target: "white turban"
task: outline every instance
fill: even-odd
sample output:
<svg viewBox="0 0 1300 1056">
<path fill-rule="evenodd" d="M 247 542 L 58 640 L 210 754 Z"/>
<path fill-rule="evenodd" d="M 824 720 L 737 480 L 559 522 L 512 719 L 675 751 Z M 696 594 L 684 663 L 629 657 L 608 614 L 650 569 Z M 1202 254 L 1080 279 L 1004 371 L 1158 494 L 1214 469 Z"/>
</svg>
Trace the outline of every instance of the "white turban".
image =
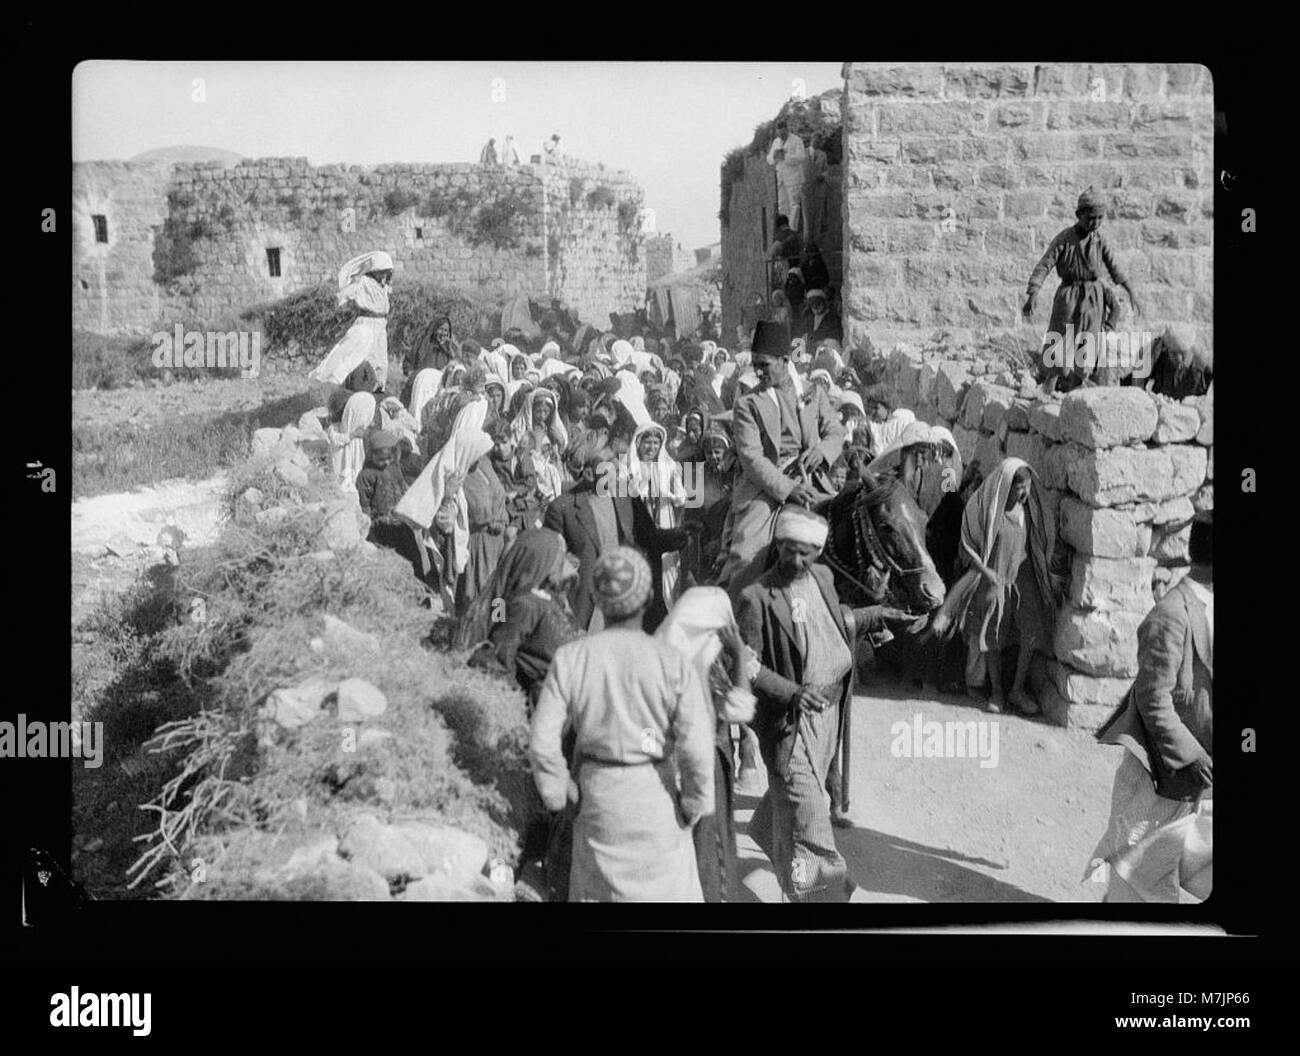
<svg viewBox="0 0 1300 1056">
<path fill-rule="evenodd" d="M 824 546 L 828 535 L 829 528 L 826 520 L 797 505 L 783 507 L 776 521 L 774 537 L 777 541 L 788 540 L 814 545 L 820 548 Z"/>
</svg>

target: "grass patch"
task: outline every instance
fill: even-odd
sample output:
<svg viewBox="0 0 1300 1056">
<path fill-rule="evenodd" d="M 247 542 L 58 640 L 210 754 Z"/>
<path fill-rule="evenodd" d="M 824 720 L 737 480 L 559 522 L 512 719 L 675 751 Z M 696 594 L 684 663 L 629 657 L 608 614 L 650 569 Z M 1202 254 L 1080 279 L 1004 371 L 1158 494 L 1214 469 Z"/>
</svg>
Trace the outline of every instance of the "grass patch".
<svg viewBox="0 0 1300 1056">
<path fill-rule="evenodd" d="M 274 401 L 248 411 L 180 416 L 145 430 L 126 423 L 74 427 L 72 434 L 73 498 L 125 491 L 174 478 L 200 480 L 247 460 L 254 430 L 267 427 L 280 427 L 297 421 L 302 414 L 316 405 L 312 394 L 306 393 Z"/>
</svg>

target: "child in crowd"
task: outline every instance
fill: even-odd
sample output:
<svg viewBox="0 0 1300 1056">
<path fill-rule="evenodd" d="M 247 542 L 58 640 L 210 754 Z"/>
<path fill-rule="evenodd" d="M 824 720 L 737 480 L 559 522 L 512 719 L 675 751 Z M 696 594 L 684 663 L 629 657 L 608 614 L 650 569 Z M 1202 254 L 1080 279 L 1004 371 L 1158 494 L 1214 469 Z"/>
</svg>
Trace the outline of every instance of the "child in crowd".
<svg viewBox="0 0 1300 1056">
<path fill-rule="evenodd" d="M 417 576 L 422 576 L 422 563 L 416 539 L 410 527 L 395 517 L 391 512 L 408 487 L 399 458 L 399 443 L 397 435 L 383 429 L 370 434 L 367 443 L 367 461 L 355 480 L 360 509 L 372 520 L 368 540 L 378 546 L 392 549 L 411 562 Z"/>
</svg>

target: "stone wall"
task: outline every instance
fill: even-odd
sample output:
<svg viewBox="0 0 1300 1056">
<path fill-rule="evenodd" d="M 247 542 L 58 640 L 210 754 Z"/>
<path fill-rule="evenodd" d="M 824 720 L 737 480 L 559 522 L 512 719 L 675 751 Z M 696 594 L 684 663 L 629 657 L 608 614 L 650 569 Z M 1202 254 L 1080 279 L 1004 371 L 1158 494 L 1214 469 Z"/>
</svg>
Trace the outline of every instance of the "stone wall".
<svg viewBox="0 0 1300 1056">
<path fill-rule="evenodd" d="M 963 458 L 985 475 L 1004 457 L 1021 457 L 1039 473 L 1047 511 L 1057 525 L 1058 546 L 1066 546 L 1071 570 L 1065 606 L 1058 615 L 1051 658 L 1043 658 L 1031 668 L 1031 685 L 1047 716 L 1056 723 L 1094 729 L 1109 716 L 1136 674 L 1136 628 L 1153 604 L 1185 571 L 1170 565 L 1186 557 L 1193 513 L 1213 508 L 1213 395 L 1176 402 L 1129 387 L 1088 388 L 1049 398 L 1039 395 L 1030 375 L 958 350 L 928 351 L 899 344 L 883 364 L 883 379 L 922 422 L 949 425 Z"/>
<path fill-rule="evenodd" d="M 504 298 L 522 292 L 537 298 L 558 297 L 585 318 L 603 322 L 611 311 L 629 311 L 643 304 L 645 279 L 640 229 L 641 191 L 631 177 L 566 157 L 546 166 L 492 167 L 464 164 L 312 167 L 302 158 L 250 160 L 228 168 L 212 163 L 142 166 L 125 163 L 74 164 L 74 326 L 102 333 L 148 333 L 158 322 L 213 323 L 245 307 L 336 278 L 340 265 L 361 252 L 382 247 L 394 256 L 397 283 L 405 276 L 465 290 L 480 289 Z M 96 244 L 91 216 L 96 212 L 108 216 L 109 244 Z M 279 276 L 272 275 L 267 253 L 279 250 Z"/>
<path fill-rule="evenodd" d="M 707 257 L 702 261 L 697 259 L 698 254 L 687 251 L 669 234 L 650 236 L 644 241 L 647 260 L 647 283 L 654 283 L 657 279 L 693 268 L 699 263 L 707 262 Z"/>
<path fill-rule="evenodd" d="M 846 338 L 889 347 L 897 341 L 918 342 L 944 329 L 958 342 L 997 340 L 1037 345 L 1046 326 L 1057 278 L 1047 278 L 1032 327 L 1018 320 L 1029 273 L 1054 235 L 1073 222 L 1077 195 L 1090 185 L 1109 193 L 1112 208 L 1102 230 L 1138 294 L 1145 313 L 1128 328 L 1160 332 L 1167 323 L 1196 323 L 1206 350 L 1212 347 L 1213 100 L 1211 75 L 1204 66 L 1183 64 L 1104 65 L 889 65 L 846 62 L 843 105 L 845 278 L 843 295 Z"/>
<path fill-rule="evenodd" d="M 772 242 L 777 208 L 777 194 L 774 170 L 761 155 L 745 157 L 743 176 L 731 183 L 729 206 L 723 212 L 721 257 L 723 262 L 722 329 L 724 340 L 735 340 L 738 325 L 751 330 L 757 318 L 770 318 L 770 308 L 766 299 L 768 287 L 767 254 Z M 810 211 L 816 219 L 812 237 L 821 250 L 831 275 L 831 287 L 838 288 L 842 282 L 841 254 L 842 218 L 841 165 L 827 167 L 825 184 L 812 195 Z M 764 302 L 760 309 L 755 300 Z"/>
</svg>

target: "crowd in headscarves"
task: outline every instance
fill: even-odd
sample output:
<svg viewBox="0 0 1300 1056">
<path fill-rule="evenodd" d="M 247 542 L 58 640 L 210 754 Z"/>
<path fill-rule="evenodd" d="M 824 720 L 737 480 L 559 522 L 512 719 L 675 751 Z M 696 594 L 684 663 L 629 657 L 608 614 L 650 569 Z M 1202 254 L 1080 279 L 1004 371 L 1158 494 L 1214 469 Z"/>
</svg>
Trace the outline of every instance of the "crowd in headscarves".
<svg viewBox="0 0 1300 1056">
<path fill-rule="evenodd" d="M 737 398 L 762 388 L 749 351 L 700 340 L 596 330 L 555 306 L 531 326 L 526 300 L 506 306 L 501 336 L 458 337 L 446 315 L 432 320 L 402 360 L 403 378 L 389 379 L 385 319 L 392 260 L 377 252 L 354 259 L 340 272 L 340 303 L 356 304 L 357 320 L 312 376 L 334 384 L 326 427 L 336 481 L 370 519 L 369 542 L 400 554 L 456 624 L 454 645 L 521 687 L 534 714 L 535 815 L 525 834 L 519 887 L 541 899 L 734 898 L 735 846 L 730 810 L 737 774 L 757 770 L 757 747 L 743 728 L 754 716 L 755 651 L 741 640 L 728 594 L 715 585 L 728 553 L 733 494 L 741 474 L 731 422 Z M 972 692 L 982 671 L 998 682 L 998 650 L 1009 642 L 1042 642 L 1058 588 L 1049 565 L 1053 543 L 1029 469 L 1009 459 L 982 483 L 967 469 L 949 430 L 918 421 L 874 381 L 860 353 L 844 351 L 838 339 L 794 339 L 788 363 L 797 401 L 826 400 L 845 428 L 843 450 L 828 466 L 832 488 L 842 489 L 866 474 L 895 476 L 929 517 L 927 543 L 950 587 L 962 572 L 984 576 L 945 617 L 981 668 L 967 667 Z M 660 803 L 652 820 L 632 814 L 663 793 L 671 744 L 687 745 L 676 814 Z M 634 869 L 616 833 L 643 823 Z M 1029 711 L 1019 664 L 1010 699 Z M 631 774 L 628 761 L 653 763 L 650 774 Z M 683 842 L 678 825 L 690 814 L 693 834 Z M 617 717 L 603 693 L 622 693 Z M 599 633 L 601 651 L 582 651 Z"/>
</svg>

